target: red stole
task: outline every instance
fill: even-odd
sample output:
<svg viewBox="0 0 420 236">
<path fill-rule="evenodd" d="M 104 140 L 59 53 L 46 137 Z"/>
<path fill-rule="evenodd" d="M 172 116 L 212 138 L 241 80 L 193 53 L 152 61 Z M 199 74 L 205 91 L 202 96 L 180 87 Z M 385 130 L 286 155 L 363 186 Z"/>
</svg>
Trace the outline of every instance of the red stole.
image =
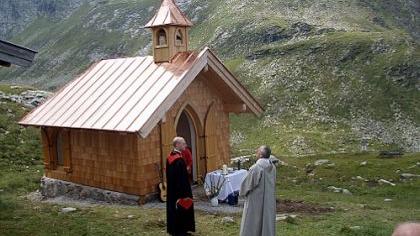
<svg viewBox="0 0 420 236">
<path fill-rule="evenodd" d="M 182 154 L 179 152 L 175 150 L 176 151 L 172 151 L 168 157 L 167 159 L 170 166 L 175 160 L 176 160 L 180 158 L 182 158 Z"/>
</svg>

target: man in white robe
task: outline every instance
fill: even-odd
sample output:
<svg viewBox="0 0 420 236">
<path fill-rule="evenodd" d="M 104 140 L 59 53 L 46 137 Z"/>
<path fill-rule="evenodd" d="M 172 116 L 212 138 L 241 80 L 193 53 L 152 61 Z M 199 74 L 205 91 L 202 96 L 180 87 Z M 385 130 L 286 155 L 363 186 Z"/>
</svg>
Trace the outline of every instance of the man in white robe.
<svg viewBox="0 0 420 236">
<path fill-rule="evenodd" d="M 269 147 L 265 146 L 261 146 L 257 151 L 257 162 L 250 169 L 241 186 L 240 195 L 245 198 L 245 202 L 241 225 L 240 236 L 274 236 L 276 233 L 275 227 L 276 221 L 276 195 L 275 191 L 276 177 L 276 168 L 270 159 L 271 151 Z"/>
</svg>

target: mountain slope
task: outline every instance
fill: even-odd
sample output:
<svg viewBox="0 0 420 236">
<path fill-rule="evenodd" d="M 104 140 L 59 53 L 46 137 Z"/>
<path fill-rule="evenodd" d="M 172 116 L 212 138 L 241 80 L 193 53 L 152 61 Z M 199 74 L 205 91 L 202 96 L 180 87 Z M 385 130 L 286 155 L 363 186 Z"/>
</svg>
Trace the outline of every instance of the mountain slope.
<svg viewBox="0 0 420 236">
<path fill-rule="evenodd" d="M 277 152 L 293 154 L 309 154 L 317 152 L 346 151 L 359 151 L 361 139 L 369 139 L 372 149 L 402 148 L 408 151 L 420 151 L 420 63 L 419 30 L 420 2 L 410 0 L 383 1 L 349 0 L 334 1 L 284 0 L 280 1 L 222 0 L 207 1 L 201 0 L 176 1 L 195 23 L 190 34 L 193 48 L 200 48 L 210 44 L 251 91 L 261 99 L 267 110 L 261 121 L 251 117 L 232 117 L 233 122 L 232 141 L 236 149 L 257 145 L 263 142 L 270 143 Z M 43 3 L 45 7 L 28 17 L 15 17 L 13 12 L 7 9 L 22 9 L 14 1 L 8 0 L 0 4 L 0 15 L 23 27 L 19 30 L 2 33 L 6 38 L 41 51 L 34 66 L 27 70 L 17 68 L 0 71 L 0 81 L 29 84 L 45 89 L 54 90 L 84 70 L 92 62 L 105 58 L 148 54 L 150 50 L 150 33 L 142 27 L 159 5 L 159 1 L 143 0 L 105 0 L 89 1 L 73 0 L 68 2 L 47 0 L 39 1 L 24 0 L 32 4 Z"/>
</svg>

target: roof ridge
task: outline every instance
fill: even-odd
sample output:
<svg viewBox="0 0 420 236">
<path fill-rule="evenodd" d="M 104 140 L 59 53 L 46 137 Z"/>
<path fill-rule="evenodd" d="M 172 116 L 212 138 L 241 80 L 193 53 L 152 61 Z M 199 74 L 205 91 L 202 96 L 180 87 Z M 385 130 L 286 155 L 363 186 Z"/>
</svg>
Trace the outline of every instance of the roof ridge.
<svg viewBox="0 0 420 236">
<path fill-rule="evenodd" d="M 112 58 L 102 59 L 99 61 L 107 61 L 121 59 L 133 59 L 142 58 L 153 57 L 150 55 L 139 56 L 141 55 L 137 56 L 133 56 L 121 57 Z"/>
</svg>

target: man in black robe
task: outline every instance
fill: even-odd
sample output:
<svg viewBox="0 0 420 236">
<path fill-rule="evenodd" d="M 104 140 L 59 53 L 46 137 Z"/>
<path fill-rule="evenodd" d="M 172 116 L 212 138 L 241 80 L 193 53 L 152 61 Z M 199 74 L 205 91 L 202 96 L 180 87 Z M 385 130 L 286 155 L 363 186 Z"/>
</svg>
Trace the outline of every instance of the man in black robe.
<svg viewBox="0 0 420 236">
<path fill-rule="evenodd" d="M 182 152 L 186 146 L 185 140 L 181 137 L 176 137 L 173 141 L 174 148 L 167 158 L 166 172 L 167 180 L 167 232 L 171 235 L 181 236 L 182 235 L 188 235 L 188 232 L 195 232 L 195 226 L 193 202 L 193 198 L 186 164 L 184 159 L 182 156 Z"/>
</svg>

